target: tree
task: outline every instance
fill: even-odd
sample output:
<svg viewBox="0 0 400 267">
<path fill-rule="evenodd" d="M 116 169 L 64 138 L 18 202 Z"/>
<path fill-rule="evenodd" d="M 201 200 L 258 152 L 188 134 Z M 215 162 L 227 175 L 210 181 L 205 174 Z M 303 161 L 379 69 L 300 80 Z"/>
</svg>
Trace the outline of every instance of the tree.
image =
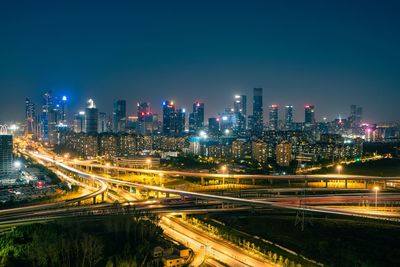
<svg viewBox="0 0 400 267">
<path fill-rule="evenodd" d="M 103 256 L 103 250 L 104 246 L 101 240 L 98 238 L 92 235 L 84 234 L 80 242 L 83 255 L 82 258 L 82 266 L 85 266 L 86 261 L 87 262 L 89 267 L 91 267 L 95 265 L 102 260 Z"/>
</svg>

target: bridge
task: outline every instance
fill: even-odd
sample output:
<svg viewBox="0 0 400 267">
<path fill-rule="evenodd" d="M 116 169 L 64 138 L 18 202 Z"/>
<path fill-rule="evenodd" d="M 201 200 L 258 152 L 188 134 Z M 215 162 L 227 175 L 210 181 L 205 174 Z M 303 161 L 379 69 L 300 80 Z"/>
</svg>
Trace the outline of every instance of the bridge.
<svg viewBox="0 0 400 267">
<path fill-rule="evenodd" d="M 119 174 L 119 172 L 127 173 L 131 173 L 139 175 L 145 175 L 181 177 L 190 177 L 200 179 L 202 185 L 204 185 L 206 179 L 222 180 L 223 185 L 227 179 L 234 180 L 238 185 L 241 180 L 251 180 L 254 185 L 256 180 L 281 181 L 288 181 L 303 182 L 306 184 L 312 181 L 322 181 L 325 183 L 325 187 L 328 187 L 328 182 L 333 180 L 338 181 L 344 181 L 344 188 L 348 188 L 348 181 L 361 181 L 365 184 L 365 188 L 368 188 L 368 183 L 382 183 L 384 188 L 386 187 L 388 181 L 400 181 L 400 176 L 389 177 L 381 176 L 350 175 L 348 174 L 323 174 L 301 175 L 276 175 L 254 174 L 205 173 L 199 172 L 180 171 L 168 170 L 142 169 L 137 168 L 121 167 L 107 164 L 105 165 L 92 163 L 87 161 L 71 160 L 65 162 L 71 166 L 84 168 L 88 171 L 101 170 L 105 173 L 114 170 Z"/>
</svg>

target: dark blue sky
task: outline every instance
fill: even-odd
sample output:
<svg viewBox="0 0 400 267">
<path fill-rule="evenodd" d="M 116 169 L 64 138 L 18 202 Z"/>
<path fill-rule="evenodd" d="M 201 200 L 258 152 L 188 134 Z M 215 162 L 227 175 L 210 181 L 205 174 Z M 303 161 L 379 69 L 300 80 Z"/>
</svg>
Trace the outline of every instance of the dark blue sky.
<svg viewBox="0 0 400 267">
<path fill-rule="evenodd" d="M 99 108 L 109 113 L 114 97 L 128 100 L 128 111 L 133 112 L 136 101 L 149 101 L 157 111 L 163 99 L 172 99 L 188 109 L 193 100 L 206 101 L 206 115 L 211 116 L 232 103 L 234 93 L 246 93 L 251 100 L 253 87 L 263 87 L 265 105 L 276 103 L 281 105 L 292 104 L 297 108 L 296 119 L 301 121 L 304 103 L 315 103 L 318 118 L 325 116 L 331 118 L 340 114 L 347 115 L 351 103 L 363 106 L 367 120 L 391 121 L 400 120 L 398 105 L 400 97 L 400 1 L 297 1 L 172 1 L 4 1 L 0 1 L 0 120 L 22 119 L 25 97 L 30 97 L 40 105 L 40 95 L 48 89 L 68 95 L 71 102 L 71 112 L 77 111 L 89 97 L 94 98 Z"/>
</svg>

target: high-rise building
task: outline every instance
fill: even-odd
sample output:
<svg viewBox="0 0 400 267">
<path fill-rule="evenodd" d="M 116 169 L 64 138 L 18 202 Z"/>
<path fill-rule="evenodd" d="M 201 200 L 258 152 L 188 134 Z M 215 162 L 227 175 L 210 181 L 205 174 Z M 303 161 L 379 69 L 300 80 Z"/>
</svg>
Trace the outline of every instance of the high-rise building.
<svg viewBox="0 0 400 267">
<path fill-rule="evenodd" d="M 42 141 L 47 142 L 49 138 L 49 111 L 51 110 L 52 106 L 52 94 L 51 89 L 44 94 L 43 98 L 43 102 L 41 115 L 40 122 L 40 137 Z"/>
<path fill-rule="evenodd" d="M 215 135 L 219 133 L 219 119 L 215 118 L 209 118 L 208 121 L 208 133 L 211 135 Z"/>
<path fill-rule="evenodd" d="M 174 134 L 175 132 L 176 120 L 175 103 L 172 101 L 164 101 L 163 104 L 163 117 L 162 132 L 167 135 Z"/>
<path fill-rule="evenodd" d="M 186 110 L 182 108 L 181 109 L 177 109 L 176 114 L 176 132 L 177 134 L 181 134 L 184 133 L 185 129 L 186 119 Z"/>
<path fill-rule="evenodd" d="M 85 132 L 85 113 L 84 111 L 80 111 L 80 112 L 74 115 L 74 132 L 79 133 Z"/>
<path fill-rule="evenodd" d="M 189 116 L 189 131 L 192 133 L 194 133 L 204 128 L 204 103 L 200 102 L 195 102 L 193 105 L 193 111 Z"/>
<path fill-rule="evenodd" d="M 137 132 L 141 134 L 151 134 L 157 127 L 158 120 L 156 114 L 153 114 L 150 108 L 150 104 L 147 102 L 139 102 L 141 103 L 137 103 L 137 115 L 138 119 L 137 124 Z"/>
<path fill-rule="evenodd" d="M 61 118 L 60 122 L 65 125 L 69 124 L 67 122 L 67 98 L 68 97 L 64 96 L 61 98 L 60 105 Z"/>
<path fill-rule="evenodd" d="M 12 155 L 13 149 L 13 136 L 8 134 L 7 133 L 5 129 L 0 129 L 0 175 L 6 175 L 11 173 L 12 172 L 13 162 L 13 153 Z"/>
<path fill-rule="evenodd" d="M 287 167 L 291 165 L 290 164 L 292 160 L 292 147 L 290 143 L 286 142 L 282 142 L 276 146 L 276 162 L 279 166 L 283 166 Z"/>
<path fill-rule="evenodd" d="M 90 134 L 94 134 L 98 133 L 98 126 L 99 112 L 97 108 L 96 107 L 95 102 L 91 99 L 89 99 L 87 103 L 87 106 L 85 110 L 85 129 L 86 133 Z"/>
<path fill-rule="evenodd" d="M 278 114 L 278 105 L 271 105 L 269 108 L 269 129 L 274 131 L 278 130 L 278 123 L 279 119 Z"/>
<path fill-rule="evenodd" d="M 115 102 L 114 100 L 113 111 L 113 131 L 117 133 L 120 132 L 124 132 L 126 127 L 126 101 L 124 100 L 116 100 Z"/>
<path fill-rule="evenodd" d="M 268 144 L 265 142 L 257 140 L 253 140 L 255 141 L 252 141 L 252 158 L 257 161 L 262 163 L 266 163 L 268 159 Z"/>
<path fill-rule="evenodd" d="M 357 107 L 356 116 L 356 125 L 358 126 L 362 123 L 363 109 L 362 107 Z"/>
<path fill-rule="evenodd" d="M 305 108 L 305 124 L 307 125 L 311 125 L 315 124 L 315 109 L 314 105 L 306 105 Z"/>
<path fill-rule="evenodd" d="M 362 107 L 359 107 L 355 105 L 351 105 L 350 110 L 350 115 L 349 120 L 351 127 L 360 127 L 362 120 L 362 115 L 363 111 Z"/>
<path fill-rule="evenodd" d="M 108 132 L 108 128 L 109 120 L 106 113 L 102 112 L 99 112 L 98 130 L 99 133 L 104 133 Z"/>
<path fill-rule="evenodd" d="M 247 105 L 247 96 L 245 95 L 235 95 L 234 105 L 235 121 L 234 130 L 239 133 L 243 133 L 246 129 Z"/>
<path fill-rule="evenodd" d="M 263 132 L 263 89 L 261 88 L 254 88 L 253 91 L 253 106 L 252 125 L 252 129 L 253 135 L 258 136 L 262 136 Z"/>
<path fill-rule="evenodd" d="M 293 118 L 293 107 L 292 105 L 289 105 L 285 106 L 285 129 L 288 130 L 292 130 Z"/>
<path fill-rule="evenodd" d="M 33 134 L 35 130 L 35 115 L 36 117 L 35 110 L 35 104 L 31 102 L 29 98 L 26 98 L 25 103 L 25 121 L 26 125 L 25 132 L 27 134 Z"/>
</svg>

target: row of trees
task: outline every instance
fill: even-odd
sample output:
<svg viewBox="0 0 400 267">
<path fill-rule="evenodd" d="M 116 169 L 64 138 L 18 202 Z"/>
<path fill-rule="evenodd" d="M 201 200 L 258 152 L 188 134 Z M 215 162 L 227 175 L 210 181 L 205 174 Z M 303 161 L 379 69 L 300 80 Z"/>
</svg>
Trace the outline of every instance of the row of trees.
<svg viewBox="0 0 400 267">
<path fill-rule="evenodd" d="M 166 241 L 161 238 L 162 230 L 154 221 L 144 218 L 112 217 L 105 220 L 69 221 L 54 223 L 38 224 L 16 227 L 13 231 L 0 235 L 0 266 L 80 266 L 84 267 L 105 266 L 135 266 L 139 265 L 154 266 L 159 266 L 160 262 L 153 262 L 150 253 L 155 245 L 164 245 Z"/>
</svg>

